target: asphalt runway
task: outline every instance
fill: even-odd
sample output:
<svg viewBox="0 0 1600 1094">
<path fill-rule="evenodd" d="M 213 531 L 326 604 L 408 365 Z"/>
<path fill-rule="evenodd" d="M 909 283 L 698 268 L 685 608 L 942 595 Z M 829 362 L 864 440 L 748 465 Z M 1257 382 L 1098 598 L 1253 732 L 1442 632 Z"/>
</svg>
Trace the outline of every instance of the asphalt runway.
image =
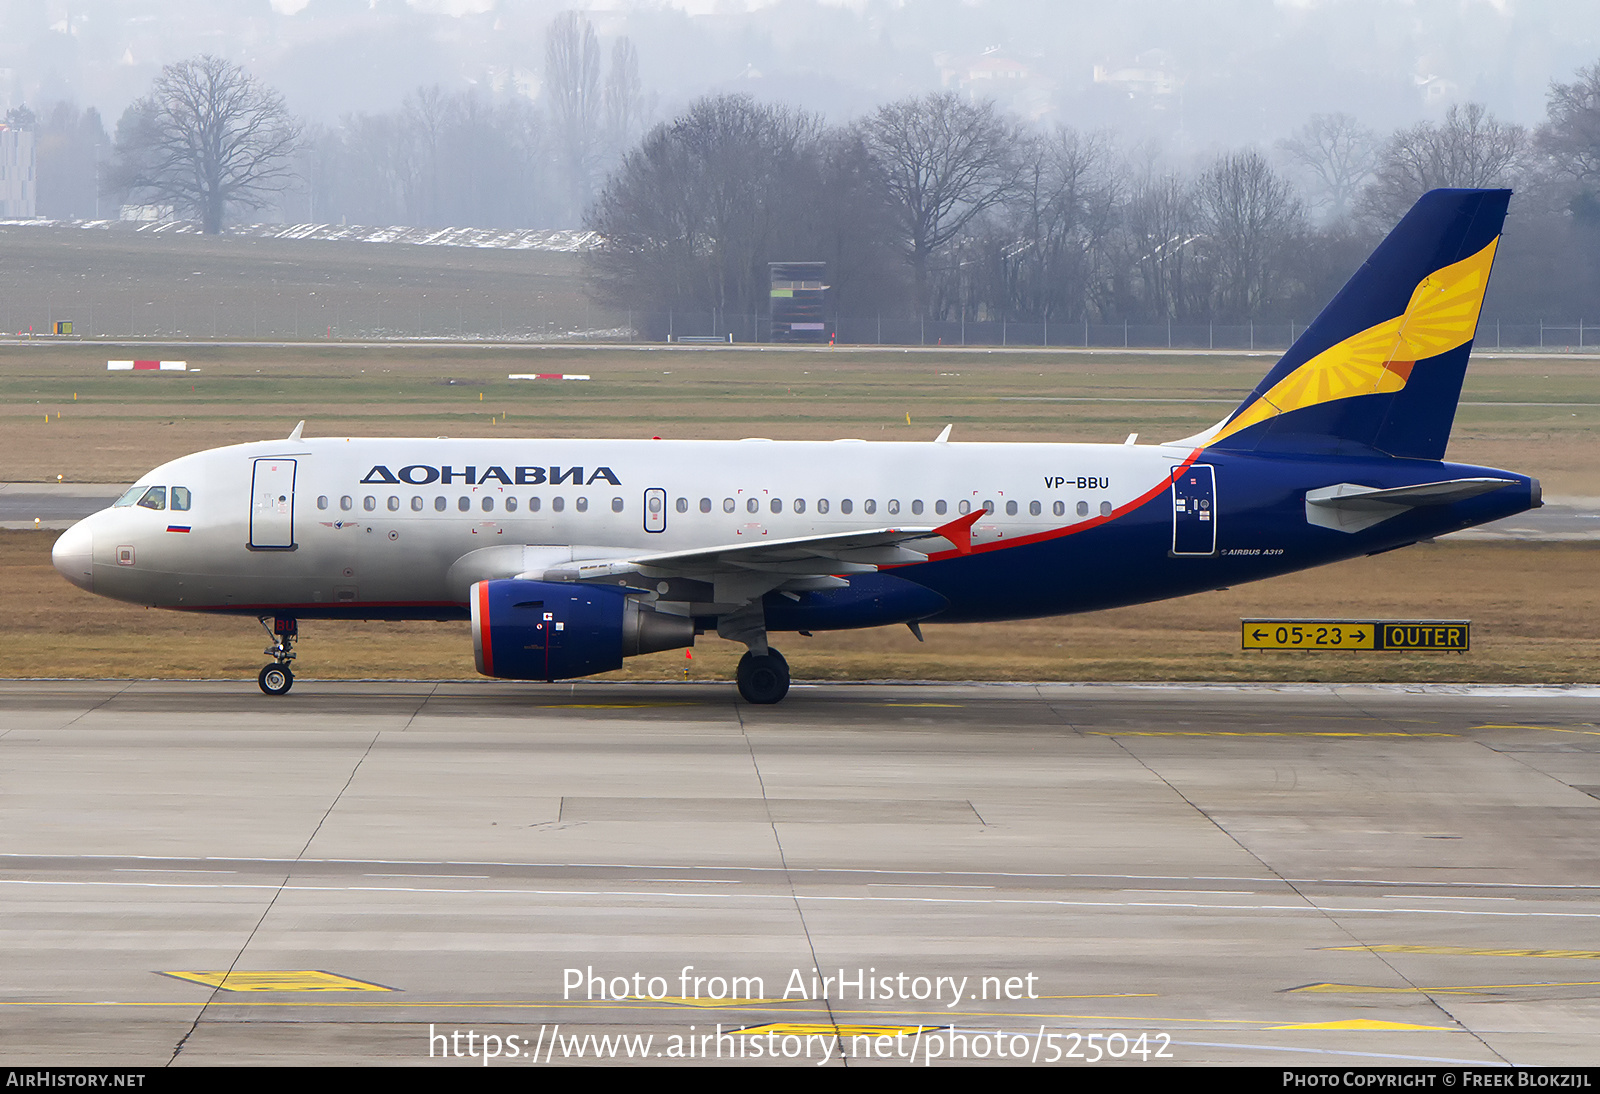
<svg viewBox="0 0 1600 1094">
<path fill-rule="evenodd" d="M 1264 1065 L 1595 1064 L 1600 1049 L 1600 688 L 799 685 L 780 707 L 749 708 L 727 684 L 343 683 L 301 679 L 288 697 L 268 699 L 251 682 L 0 682 L 0 1055 L 11 1065 L 447 1062 L 508 1067 L 616 1059 L 903 1065 L 934 1061 Z"/>
</svg>

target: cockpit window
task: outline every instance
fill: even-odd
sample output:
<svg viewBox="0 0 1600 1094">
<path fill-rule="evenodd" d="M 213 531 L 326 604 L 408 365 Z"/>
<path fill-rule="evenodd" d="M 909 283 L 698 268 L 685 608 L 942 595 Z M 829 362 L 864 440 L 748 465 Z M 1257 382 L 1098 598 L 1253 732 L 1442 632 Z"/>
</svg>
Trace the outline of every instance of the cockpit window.
<svg viewBox="0 0 1600 1094">
<path fill-rule="evenodd" d="M 171 508 L 175 511 L 186 511 L 190 509 L 191 495 L 189 488 L 176 486 L 171 489 Z"/>
<path fill-rule="evenodd" d="M 132 507 L 147 488 L 143 486 L 134 486 L 128 490 L 114 502 L 113 507 Z"/>
<path fill-rule="evenodd" d="M 154 510 L 165 510 L 167 489 L 163 486 L 153 486 L 148 488 L 137 504 L 142 507 Z"/>
</svg>

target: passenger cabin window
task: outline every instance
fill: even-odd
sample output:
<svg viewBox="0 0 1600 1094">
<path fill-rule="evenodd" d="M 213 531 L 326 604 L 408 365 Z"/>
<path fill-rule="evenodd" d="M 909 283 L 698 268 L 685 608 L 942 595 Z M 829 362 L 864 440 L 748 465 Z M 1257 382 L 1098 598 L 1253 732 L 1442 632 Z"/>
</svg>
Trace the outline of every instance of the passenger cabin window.
<svg viewBox="0 0 1600 1094">
<path fill-rule="evenodd" d="M 392 512 L 397 512 L 400 508 L 400 498 L 397 496 L 390 496 L 387 500 L 387 509 Z"/>
<path fill-rule="evenodd" d="M 971 502 L 968 500 L 962 500 L 958 506 L 958 511 L 960 515 L 966 515 L 970 513 L 971 509 Z"/>
<path fill-rule="evenodd" d="M 875 514 L 877 507 L 877 502 L 873 499 L 869 499 L 864 502 L 864 513 L 869 514 Z"/>
<path fill-rule="evenodd" d="M 484 512 L 490 512 L 494 510 L 495 504 L 495 499 L 491 496 L 486 496 L 482 498 L 481 507 Z"/>
<path fill-rule="evenodd" d="M 466 496 L 462 496 L 458 498 L 458 510 L 462 512 L 466 512 L 470 510 L 471 504 L 470 498 Z"/>
<path fill-rule="evenodd" d="M 760 507 L 758 499 L 752 497 L 747 499 L 746 508 L 749 513 L 758 513 Z"/>
<path fill-rule="evenodd" d="M 1053 504 L 1053 514 L 1058 517 L 1065 515 L 1065 502 L 1058 500 Z"/>
<path fill-rule="evenodd" d="M 340 500 L 340 509 L 343 511 L 349 511 L 353 509 L 354 502 L 352 496 L 342 496 Z"/>
<path fill-rule="evenodd" d="M 588 499 L 585 497 L 580 497 L 576 499 L 575 505 L 578 512 L 587 512 L 588 508 Z"/>
<path fill-rule="evenodd" d="M 563 496 L 557 495 L 552 500 L 551 507 L 553 512 L 563 512 L 565 500 Z"/>
<path fill-rule="evenodd" d="M 817 500 L 817 512 L 824 515 L 829 512 L 830 505 L 827 498 Z"/>
<path fill-rule="evenodd" d="M 541 508 L 541 499 L 536 496 L 528 498 L 528 507 L 530 512 L 539 512 Z"/>
<path fill-rule="evenodd" d="M 780 514 L 783 510 L 783 503 L 781 499 L 773 498 L 770 503 L 770 511 L 774 514 Z"/>
<path fill-rule="evenodd" d="M 620 497 L 613 497 L 611 505 L 612 511 L 616 513 L 623 513 L 624 505 L 624 500 Z M 658 512 L 661 508 L 661 503 L 659 499 L 652 499 L 652 511 Z"/>
<path fill-rule="evenodd" d="M 448 503 L 446 498 L 442 496 L 436 496 L 434 503 L 434 507 L 437 512 L 445 512 Z"/>
<path fill-rule="evenodd" d="M 939 500 L 935 502 L 935 513 L 940 516 L 947 514 L 947 502 L 943 500 Z"/>
<path fill-rule="evenodd" d="M 1014 499 L 1006 502 L 1006 514 L 1009 516 L 1016 516 L 1018 513 L 1018 504 Z"/>
<path fill-rule="evenodd" d="M 1100 514 L 1103 516 L 1111 516 L 1113 509 L 1112 503 L 1108 501 L 1103 501 L 1100 505 Z"/>
<path fill-rule="evenodd" d="M 712 502 L 710 498 L 700 498 L 699 509 L 701 513 L 710 513 L 712 510 Z"/>
<path fill-rule="evenodd" d="M 363 509 L 368 512 L 376 511 L 377 503 L 375 496 L 366 496 L 363 500 Z"/>
<path fill-rule="evenodd" d="M 840 503 L 840 512 L 847 515 L 852 512 L 853 504 L 851 499 L 843 499 Z"/>
<path fill-rule="evenodd" d="M 329 500 L 328 496 L 323 495 L 317 497 L 316 505 L 319 510 L 326 510 L 329 506 Z"/>
<path fill-rule="evenodd" d="M 689 507 L 687 498 L 681 497 L 676 500 L 676 511 L 679 513 L 686 513 Z"/>
<path fill-rule="evenodd" d="M 176 511 L 189 511 L 191 502 L 191 493 L 188 487 L 174 486 L 171 491 L 171 508 Z"/>
<path fill-rule="evenodd" d="M 891 515 L 898 515 L 900 512 L 900 502 L 896 499 L 891 499 L 887 504 L 887 512 Z"/>
<path fill-rule="evenodd" d="M 924 511 L 924 504 L 922 500 L 914 500 L 911 504 L 911 511 L 913 515 L 922 515 Z"/>
<path fill-rule="evenodd" d="M 803 499 L 795 499 L 792 507 L 794 512 L 798 514 L 803 514 L 806 510 L 806 501 Z"/>
<path fill-rule="evenodd" d="M 424 508 L 424 499 L 420 496 L 413 496 L 410 503 L 412 511 L 417 512 L 421 512 Z"/>
<path fill-rule="evenodd" d="M 166 510 L 166 488 L 162 486 L 153 486 L 148 488 L 138 502 L 138 506 L 154 510 Z"/>
<path fill-rule="evenodd" d="M 1076 514 L 1080 517 L 1084 517 L 1088 515 L 1089 509 L 1088 503 L 1085 501 L 1079 501 L 1076 506 Z"/>
<path fill-rule="evenodd" d="M 507 512 L 515 512 L 518 507 L 518 499 L 513 496 L 505 498 L 505 508 Z"/>
</svg>

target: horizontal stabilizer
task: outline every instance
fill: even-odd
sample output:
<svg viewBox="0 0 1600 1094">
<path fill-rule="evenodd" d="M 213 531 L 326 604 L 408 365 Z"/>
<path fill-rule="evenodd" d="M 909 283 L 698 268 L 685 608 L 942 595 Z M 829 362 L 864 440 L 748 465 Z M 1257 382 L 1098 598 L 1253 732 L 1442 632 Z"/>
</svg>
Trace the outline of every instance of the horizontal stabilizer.
<svg viewBox="0 0 1600 1094">
<path fill-rule="evenodd" d="M 1355 533 L 1416 507 L 1448 504 L 1517 484 L 1515 480 L 1489 477 L 1459 479 L 1401 487 L 1382 489 L 1347 483 L 1310 490 L 1305 495 L 1306 520 L 1311 524 L 1348 533 Z"/>
</svg>

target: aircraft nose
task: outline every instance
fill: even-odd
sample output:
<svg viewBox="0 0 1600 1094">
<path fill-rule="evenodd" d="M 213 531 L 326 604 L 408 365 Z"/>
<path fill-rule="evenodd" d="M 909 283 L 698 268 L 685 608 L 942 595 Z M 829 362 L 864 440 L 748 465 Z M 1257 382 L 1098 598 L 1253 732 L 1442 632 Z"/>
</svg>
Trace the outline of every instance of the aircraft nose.
<svg viewBox="0 0 1600 1094">
<path fill-rule="evenodd" d="M 93 534 L 87 519 L 73 525 L 60 536 L 53 547 L 52 564 L 68 581 L 87 591 L 92 591 Z"/>
</svg>

